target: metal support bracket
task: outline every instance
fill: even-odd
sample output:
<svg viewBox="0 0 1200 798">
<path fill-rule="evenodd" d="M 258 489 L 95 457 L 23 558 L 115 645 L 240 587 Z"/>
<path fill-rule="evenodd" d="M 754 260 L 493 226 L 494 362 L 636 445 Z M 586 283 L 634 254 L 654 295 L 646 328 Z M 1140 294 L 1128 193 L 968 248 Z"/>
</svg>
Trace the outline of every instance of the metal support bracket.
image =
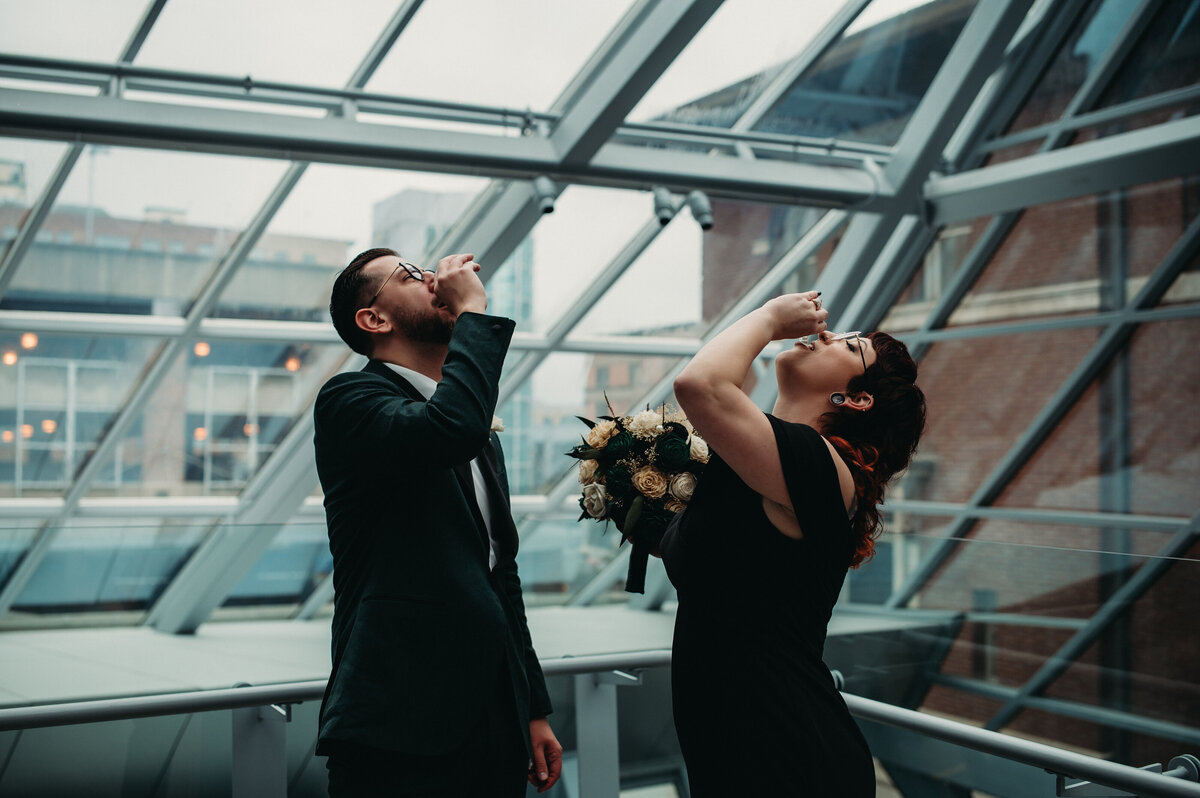
<svg viewBox="0 0 1200 798">
<path fill-rule="evenodd" d="M 1068 784 L 1066 775 L 1056 773 L 1056 795 L 1074 798 L 1125 798 L 1136 794 L 1087 781 L 1074 781 Z M 1160 763 L 1156 763 L 1142 767 L 1141 770 L 1194 782 L 1200 781 L 1200 759 L 1186 753 L 1171 759 L 1165 771 Z"/>
<path fill-rule="evenodd" d="M 618 798 L 620 791 L 620 779 L 618 739 L 617 692 L 618 686 L 638 686 L 642 684 L 642 671 L 613 670 L 600 673 L 587 673 L 574 676 L 579 785 L 579 798 Z"/>
<path fill-rule="evenodd" d="M 237 708 L 232 710 L 232 774 L 231 795 L 235 798 L 286 798 L 287 792 L 286 724 L 291 720 L 291 703 L 284 703 Z M 234 687 L 250 686 L 243 682 Z"/>
</svg>

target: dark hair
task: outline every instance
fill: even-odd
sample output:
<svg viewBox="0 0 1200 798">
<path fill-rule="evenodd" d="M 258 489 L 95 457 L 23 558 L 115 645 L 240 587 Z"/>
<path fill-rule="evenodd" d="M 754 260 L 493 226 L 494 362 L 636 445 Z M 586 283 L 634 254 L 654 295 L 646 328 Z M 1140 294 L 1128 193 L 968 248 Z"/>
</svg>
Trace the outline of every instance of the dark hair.
<svg viewBox="0 0 1200 798">
<path fill-rule="evenodd" d="M 883 501 L 885 488 L 893 475 L 907 467 L 916 449 L 925 425 L 926 407 L 924 394 L 916 384 L 917 366 L 904 343 L 885 333 L 876 332 L 868 335 L 876 353 L 876 361 L 861 375 L 851 379 L 847 387 L 851 393 L 868 392 L 874 399 L 871 407 L 863 412 L 843 406 L 822 416 L 823 432 L 849 465 L 854 478 L 856 511 L 852 521 L 856 544 L 851 566 L 856 567 L 874 555 L 874 542 L 883 529 L 878 506 Z"/>
<path fill-rule="evenodd" d="M 378 247 L 367 250 L 355 256 L 336 278 L 332 289 L 329 309 L 334 328 L 345 343 L 355 352 L 370 357 L 374 348 L 371 335 L 358 326 L 355 319 L 356 313 L 368 300 L 374 288 L 370 278 L 362 274 L 362 268 L 372 260 L 385 256 L 399 256 L 397 252 L 389 248 Z"/>
</svg>

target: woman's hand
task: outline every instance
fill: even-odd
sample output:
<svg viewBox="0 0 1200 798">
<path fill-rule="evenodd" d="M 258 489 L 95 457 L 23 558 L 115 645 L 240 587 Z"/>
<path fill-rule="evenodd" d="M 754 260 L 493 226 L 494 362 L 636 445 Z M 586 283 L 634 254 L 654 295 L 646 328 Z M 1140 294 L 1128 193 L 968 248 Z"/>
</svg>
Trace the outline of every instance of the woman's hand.
<svg viewBox="0 0 1200 798">
<path fill-rule="evenodd" d="M 821 307 L 820 292 L 810 291 L 801 293 L 786 294 L 772 299 L 763 305 L 762 309 L 769 317 L 773 324 L 772 340 L 799 338 L 825 331 L 828 311 Z"/>
</svg>

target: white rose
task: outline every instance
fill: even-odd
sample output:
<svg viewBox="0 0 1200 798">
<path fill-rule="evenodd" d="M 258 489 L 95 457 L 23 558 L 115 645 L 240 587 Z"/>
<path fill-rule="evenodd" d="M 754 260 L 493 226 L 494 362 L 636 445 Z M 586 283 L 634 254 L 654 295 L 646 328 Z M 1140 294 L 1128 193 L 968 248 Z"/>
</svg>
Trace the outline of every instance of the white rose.
<svg viewBox="0 0 1200 798">
<path fill-rule="evenodd" d="M 671 479 L 669 487 L 669 491 L 670 495 L 682 502 L 687 502 L 691 500 L 696 483 L 696 478 L 691 472 L 681 472 Z"/>
<path fill-rule="evenodd" d="M 584 485 L 583 492 L 583 500 L 584 508 L 589 515 L 596 519 L 604 518 L 606 513 L 606 491 L 603 485 L 596 483 Z"/>
<path fill-rule="evenodd" d="M 690 455 L 691 459 L 704 463 L 708 462 L 710 455 L 709 448 L 706 442 L 698 435 L 693 433 L 689 438 L 690 446 Z"/>
<path fill-rule="evenodd" d="M 596 460 L 588 459 L 582 459 L 579 465 L 579 482 L 584 485 L 593 484 L 596 480 L 596 475 L 599 465 Z"/>
<path fill-rule="evenodd" d="M 497 416 L 493 415 L 490 427 L 490 432 L 501 432 L 505 430 L 502 419 Z"/>
<path fill-rule="evenodd" d="M 657 412 L 652 410 L 638 412 L 627 424 L 627 428 L 630 433 L 640 438 L 653 438 L 657 433 L 662 431 L 661 418 Z"/>
</svg>

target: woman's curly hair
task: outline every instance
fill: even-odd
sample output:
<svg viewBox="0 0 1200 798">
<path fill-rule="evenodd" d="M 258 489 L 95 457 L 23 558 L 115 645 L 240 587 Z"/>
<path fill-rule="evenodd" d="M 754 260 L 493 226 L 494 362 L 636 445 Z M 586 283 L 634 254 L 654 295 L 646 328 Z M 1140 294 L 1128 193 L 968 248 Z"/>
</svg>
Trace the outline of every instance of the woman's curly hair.
<svg viewBox="0 0 1200 798">
<path fill-rule="evenodd" d="M 855 511 L 851 523 L 855 539 L 855 550 L 850 567 L 857 567 L 874 555 L 876 539 L 883 529 L 879 506 L 883 502 L 885 487 L 893 476 L 907 467 L 916 449 L 925 425 L 926 407 L 924 394 L 916 384 L 917 366 L 904 343 L 885 333 L 877 332 L 868 335 L 877 356 L 875 362 L 863 374 L 852 379 L 847 387 L 851 393 L 867 392 L 874 398 L 871 408 L 862 411 L 843 406 L 822 415 L 822 431 L 849 465 L 855 484 Z"/>
</svg>

